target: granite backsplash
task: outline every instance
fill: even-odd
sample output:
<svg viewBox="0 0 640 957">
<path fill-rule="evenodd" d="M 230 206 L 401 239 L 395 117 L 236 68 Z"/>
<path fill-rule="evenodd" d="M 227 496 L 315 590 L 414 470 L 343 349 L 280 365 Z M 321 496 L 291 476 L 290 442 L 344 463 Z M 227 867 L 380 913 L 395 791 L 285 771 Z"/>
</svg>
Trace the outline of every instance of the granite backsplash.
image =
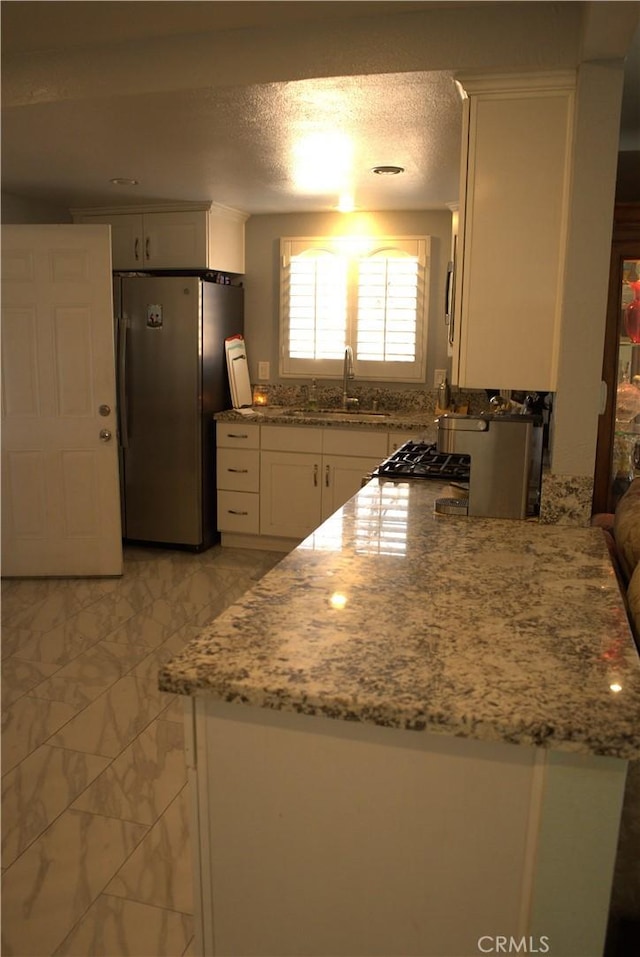
<svg viewBox="0 0 640 957">
<path fill-rule="evenodd" d="M 349 395 L 358 399 L 360 408 L 364 410 L 376 408 L 381 411 L 390 411 L 409 414 L 421 412 L 431 413 L 436 410 L 437 390 L 422 390 L 400 391 L 349 381 Z M 253 387 L 265 395 L 269 405 L 280 406 L 306 406 L 309 396 L 309 383 L 288 385 L 255 383 Z M 485 390 L 463 390 L 451 389 L 451 399 L 456 406 L 467 405 L 469 413 L 474 414 L 489 410 L 489 401 Z M 342 390 L 340 386 L 322 384 L 317 382 L 317 405 L 322 408 L 340 408 L 342 401 Z"/>
</svg>

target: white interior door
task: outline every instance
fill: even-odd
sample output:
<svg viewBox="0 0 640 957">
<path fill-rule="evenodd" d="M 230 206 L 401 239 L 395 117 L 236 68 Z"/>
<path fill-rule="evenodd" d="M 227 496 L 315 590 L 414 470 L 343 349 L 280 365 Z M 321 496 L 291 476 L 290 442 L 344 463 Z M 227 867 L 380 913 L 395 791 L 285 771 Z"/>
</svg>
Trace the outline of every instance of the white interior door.
<svg viewBox="0 0 640 957">
<path fill-rule="evenodd" d="M 2 575 L 7 576 L 113 576 L 122 574 L 122 547 L 120 513 L 110 237 L 108 226 L 60 225 L 3 226 L 2 231 Z"/>
</svg>

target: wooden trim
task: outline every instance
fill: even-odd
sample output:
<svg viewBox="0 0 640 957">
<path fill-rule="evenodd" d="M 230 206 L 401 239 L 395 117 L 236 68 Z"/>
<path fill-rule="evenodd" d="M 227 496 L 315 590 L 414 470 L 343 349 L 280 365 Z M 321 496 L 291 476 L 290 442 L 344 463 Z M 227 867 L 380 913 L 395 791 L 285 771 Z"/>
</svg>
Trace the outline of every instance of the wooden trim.
<svg viewBox="0 0 640 957">
<path fill-rule="evenodd" d="M 607 396 L 605 408 L 598 421 L 597 446 L 594 476 L 593 514 L 613 511 L 615 504 L 611 496 L 616 390 L 618 375 L 618 356 L 621 297 L 621 262 L 625 259 L 640 259 L 640 203 L 623 203 L 615 206 L 608 292 L 605 336 L 603 353 L 602 378 L 607 385 Z"/>
<path fill-rule="evenodd" d="M 546 91 L 551 92 L 576 88 L 576 71 L 572 70 L 565 71 L 547 71 L 531 73 L 497 74 L 456 74 L 455 79 L 461 86 L 465 93 L 480 94 L 538 93 Z"/>
</svg>

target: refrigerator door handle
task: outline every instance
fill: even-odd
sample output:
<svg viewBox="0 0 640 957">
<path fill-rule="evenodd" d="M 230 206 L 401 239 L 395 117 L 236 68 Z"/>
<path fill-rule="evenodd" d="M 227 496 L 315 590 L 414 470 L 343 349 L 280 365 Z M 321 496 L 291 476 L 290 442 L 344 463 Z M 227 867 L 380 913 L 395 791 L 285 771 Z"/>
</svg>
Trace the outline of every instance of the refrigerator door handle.
<svg viewBox="0 0 640 957">
<path fill-rule="evenodd" d="M 126 384 L 127 358 L 127 332 L 129 325 L 129 320 L 125 317 L 119 317 L 118 322 L 118 395 L 120 438 L 120 446 L 124 449 L 128 448 L 129 441 L 128 428 L 127 391 Z"/>
</svg>

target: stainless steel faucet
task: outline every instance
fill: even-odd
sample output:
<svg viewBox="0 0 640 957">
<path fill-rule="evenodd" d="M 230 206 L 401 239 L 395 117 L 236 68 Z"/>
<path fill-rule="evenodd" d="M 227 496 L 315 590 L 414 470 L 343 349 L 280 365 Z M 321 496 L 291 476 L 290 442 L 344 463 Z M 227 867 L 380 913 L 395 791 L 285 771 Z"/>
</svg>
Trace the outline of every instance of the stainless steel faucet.
<svg viewBox="0 0 640 957">
<path fill-rule="evenodd" d="M 347 345 L 345 349 L 343 371 L 343 384 L 342 407 L 345 410 L 358 404 L 358 400 L 348 396 L 348 379 L 355 379 L 353 367 L 353 351 L 351 346 Z"/>
</svg>

